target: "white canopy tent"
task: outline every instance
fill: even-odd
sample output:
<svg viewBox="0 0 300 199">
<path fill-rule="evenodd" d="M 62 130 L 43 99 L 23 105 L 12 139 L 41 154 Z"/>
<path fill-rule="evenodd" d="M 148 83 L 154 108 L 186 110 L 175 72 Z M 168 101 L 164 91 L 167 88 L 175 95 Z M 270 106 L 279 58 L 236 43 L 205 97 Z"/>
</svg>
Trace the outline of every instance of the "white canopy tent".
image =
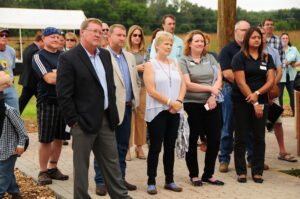
<svg viewBox="0 0 300 199">
<path fill-rule="evenodd" d="M 61 10 L 39 9 L 34 9 L 12 8 L 0 8 L 0 27 L 3 27 L 11 29 L 19 29 L 20 44 L 21 56 L 21 60 L 17 60 L 22 62 L 23 57 L 22 56 L 22 38 L 21 29 L 43 29 L 47 27 L 54 27 L 60 29 L 69 30 L 73 30 L 80 29 L 80 25 L 86 18 L 83 11 L 79 10 Z"/>
</svg>

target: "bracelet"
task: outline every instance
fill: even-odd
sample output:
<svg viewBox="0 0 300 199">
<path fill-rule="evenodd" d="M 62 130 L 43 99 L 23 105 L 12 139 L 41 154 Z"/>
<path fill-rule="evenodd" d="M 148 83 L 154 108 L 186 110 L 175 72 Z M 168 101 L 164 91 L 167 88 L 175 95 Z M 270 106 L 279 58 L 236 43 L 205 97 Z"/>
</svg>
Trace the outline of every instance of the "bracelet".
<svg viewBox="0 0 300 199">
<path fill-rule="evenodd" d="M 178 99 L 177 99 L 176 101 L 180 102 L 182 105 L 183 101 Z"/>
<path fill-rule="evenodd" d="M 252 104 L 254 105 L 252 106 L 255 106 L 260 105 L 258 104 L 260 103 L 256 102 Z"/>
<path fill-rule="evenodd" d="M 170 106 L 171 99 L 169 98 L 167 102 L 167 105 Z"/>
<path fill-rule="evenodd" d="M 260 94 L 260 92 L 258 90 L 254 92 L 258 97 Z"/>
</svg>

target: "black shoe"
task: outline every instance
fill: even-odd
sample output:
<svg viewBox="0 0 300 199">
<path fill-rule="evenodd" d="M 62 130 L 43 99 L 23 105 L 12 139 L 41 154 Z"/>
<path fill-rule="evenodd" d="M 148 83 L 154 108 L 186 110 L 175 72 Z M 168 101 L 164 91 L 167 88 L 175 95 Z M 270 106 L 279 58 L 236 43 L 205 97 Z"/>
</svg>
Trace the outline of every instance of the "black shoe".
<svg viewBox="0 0 300 199">
<path fill-rule="evenodd" d="M 96 186 L 96 194 L 100 196 L 105 196 L 107 193 L 107 189 L 105 185 L 98 185 L 100 186 Z"/>
<path fill-rule="evenodd" d="M 129 183 L 125 180 L 124 179 L 124 184 L 126 188 L 130 191 L 132 191 L 137 189 L 137 186 L 133 185 Z"/>
<path fill-rule="evenodd" d="M 247 178 L 245 177 L 238 177 L 237 180 L 239 183 L 246 183 L 247 182 Z"/>
<path fill-rule="evenodd" d="M 68 141 L 64 140 L 62 144 L 63 145 L 68 145 L 69 144 Z"/>
<path fill-rule="evenodd" d="M 221 181 L 218 180 L 212 181 L 208 179 L 202 179 L 202 182 L 208 183 L 214 185 L 224 185 L 225 183 Z"/>
<path fill-rule="evenodd" d="M 192 185 L 197 186 L 202 186 L 203 184 L 201 180 L 197 180 L 193 181 L 191 177 L 190 182 L 191 180 Z"/>
<path fill-rule="evenodd" d="M 253 175 L 252 177 L 254 182 L 257 183 L 263 183 L 264 179 L 263 181 L 263 178 L 255 178 Z"/>
</svg>

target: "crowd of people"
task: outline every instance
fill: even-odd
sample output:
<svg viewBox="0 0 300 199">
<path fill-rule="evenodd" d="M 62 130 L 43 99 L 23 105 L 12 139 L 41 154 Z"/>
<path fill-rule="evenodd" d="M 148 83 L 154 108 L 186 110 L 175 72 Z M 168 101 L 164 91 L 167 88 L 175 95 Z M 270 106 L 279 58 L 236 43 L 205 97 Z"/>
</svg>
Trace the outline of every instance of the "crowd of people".
<svg viewBox="0 0 300 199">
<path fill-rule="evenodd" d="M 13 70 L 15 66 L 15 51 L 8 44 L 9 29 L 0 28 L 0 137 L 0 199 L 7 192 L 15 198 L 22 198 L 13 171 L 16 160 L 26 149 L 29 139 L 20 116 L 32 96 L 37 97 L 37 113 L 39 148 L 39 167 L 38 182 L 42 185 L 52 184 L 52 180 L 68 180 L 69 176 L 63 174 L 57 167 L 63 144 L 72 138 L 74 174 L 74 198 L 79 199 L 91 198 L 88 193 L 88 173 L 91 150 L 95 157 L 94 162 L 96 194 L 102 196 L 109 194 L 111 198 L 131 198 L 127 192 L 136 190 L 137 186 L 126 181 L 126 161 L 132 160 L 130 149 L 134 144 L 136 157 L 143 160 L 147 159 L 147 194 L 157 194 L 156 179 L 160 153 L 163 146 L 163 162 L 165 178 L 165 189 L 176 192 L 184 191 L 174 180 L 175 144 L 181 119 L 180 114 L 187 113 L 189 129 L 188 149 L 185 158 L 191 185 L 200 187 L 204 183 L 223 186 L 224 182 L 213 177 L 217 158 L 220 162 L 219 172 L 229 172 L 230 155 L 234 150 L 234 163 L 238 182 L 247 183 L 247 167 L 251 167 L 251 175 L 255 183 L 263 183 L 263 171 L 269 168 L 265 161 L 265 128 L 274 129 L 279 147 L 278 159 L 290 162 L 297 162 L 296 158 L 285 150 L 282 122 L 280 115 L 273 121 L 267 116 L 273 104 L 281 107 L 284 85 L 287 89 L 290 97 L 290 105 L 294 115 L 293 83 L 296 73 L 295 67 L 300 65 L 300 55 L 296 47 L 291 46 L 289 35 L 283 32 L 279 38 L 274 33 L 274 20 L 265 19 L 259 27 L 251 27 L 247 21 L 238 21 L 234 28 L 234 40 L 222 49 L 219 55 L 208 51 L 210 37 L 200 30 L 191 30 L 185 37 L 184 41 L 175 35 L 176 18 L 169 14 L 162 17 L 162 29 L 155 30 L 152 35 L 151 45 L 147 48 L 143 28 L 135 24 L 130 27 L 127 34 L 126 28 L 120 24 L 114 24 L 110 26 L 95 18 L 89 18 L 82 22 L 80 29 L 80 42 L 73 32 L 64 33 L 53 27 L 46 27 L 24 51 L 23 70 L 19 82 L 23 87 L 19 99 L 13 84 Z M 198 154 L 199 143 L 205 154 L 203 175 L 199 177 Z M 145 153 L 143 147 L 148 142 L 149 152 Z M 278 93 L 274 95 L 270 91 L 278 89 Z"/>
</svg>

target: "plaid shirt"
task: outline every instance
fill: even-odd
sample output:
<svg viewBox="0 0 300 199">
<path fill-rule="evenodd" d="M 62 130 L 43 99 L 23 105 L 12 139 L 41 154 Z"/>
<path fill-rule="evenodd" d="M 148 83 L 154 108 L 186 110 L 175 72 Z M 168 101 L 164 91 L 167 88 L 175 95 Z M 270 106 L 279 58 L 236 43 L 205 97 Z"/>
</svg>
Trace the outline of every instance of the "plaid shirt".
<svg viewBox="0 0 300 199">
<path fill-rule="evenodd" d="M 280 39 L 278 36 L 272 35 L 271 37 L 267 39 L 267 45 L 276 49 L 277 49 L 280 56 L 280 59 L 282 63 L 284 63 L 285 57 L 285 56 L 284 50 Z"/>
<path fill-rule="evenodd" d="M 3 124 L 2 134 L 0 140 L 0 160 L 5 160 L 9 158 L 15 152 L 17 147 L 20 148 L 24 148 L 25 144 L 25 140 L 28 138 L 24 125 L 23 121 L 20 116 L 19 112 L 16 109 L 5 104 L 6 108 L 4 121 Z"/>
</svg>

